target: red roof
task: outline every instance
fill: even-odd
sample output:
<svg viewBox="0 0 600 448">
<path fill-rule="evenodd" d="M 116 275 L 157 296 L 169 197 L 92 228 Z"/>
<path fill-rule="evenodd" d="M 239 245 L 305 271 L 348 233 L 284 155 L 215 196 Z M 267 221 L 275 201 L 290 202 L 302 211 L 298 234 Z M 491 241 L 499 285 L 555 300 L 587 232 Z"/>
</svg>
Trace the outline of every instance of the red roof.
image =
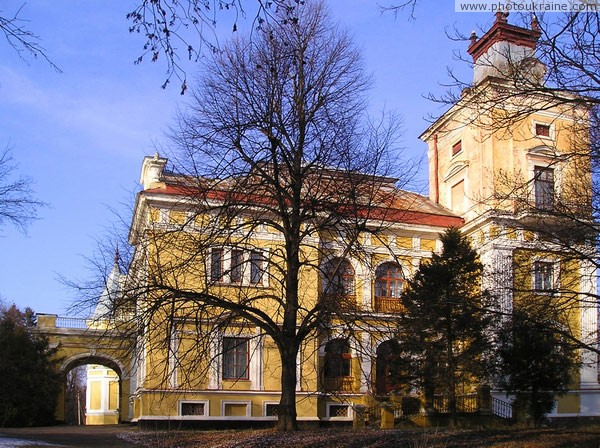
<svg viewBox="0 0 600 448">
<path fill-rule="evenodd" d="M 426 197 L 415 193 L 402 190 L 396 190 L 389 204 L 370 207 L 357 211 L 365 218 L 381 220 L 388 222 L 393 222 L 432 226 L 444 228 L 451 227 L 459 227 L 464 224 L 464 220 L 443 207 L 433 202 Z M 154 188 L 143 191 L 143 195 L 163 195 L 189 197 L 217 200 L 225 200 L 230 193 L 224 190 L 207 190 L 200 193 L 200 189 L 183 185 L 166 184 L 165 187 Z M 266 195 L 249 193 L 245 194 L 238 193 L 232 198 L 241 203 L 260 204 L 266 204 L 272 200 Z M 343 213 L 343 207 L 340 207 L 339 213 Z"/>
<path fill-rule="evenodd" d="M 533 29 L 528 29 L 508 24 L 506 17 L 507 16 L 500 12 L 496 14 L 496 20 L 492 26 L 480 39 L 476 40 L 476 36 L 472 36 L 472 42 L 468 48 L 468 53 L 472 56 L 475 63 L 494 43 L 502 41 L 509 42 L 518 45 L 535 49 L 537 42 L 541 35 L 541 31 L 537 27 L 536 22 L 533 23 Z"/>
</svg>

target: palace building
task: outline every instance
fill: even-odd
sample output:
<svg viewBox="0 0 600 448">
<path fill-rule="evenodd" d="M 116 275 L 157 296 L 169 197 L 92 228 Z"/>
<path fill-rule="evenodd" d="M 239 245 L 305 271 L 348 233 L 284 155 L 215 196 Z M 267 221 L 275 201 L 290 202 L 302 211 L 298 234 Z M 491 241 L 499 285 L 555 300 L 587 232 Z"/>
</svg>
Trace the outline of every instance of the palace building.
<svg viewBox="0 0 600 448">
<path fill-rule="evenodd" d="M 419 137 L 428 144 L 429 174 L 429 197 L 397 189 L 393 178 L 376 178 L 384 212 L 371 214 L 364 226 L 378 231 L 358 233 L 364 256 L 346 250 L 338 239 L 349 235 L 318 233 L 307 236 L 301 257 L 318 260 L 318 266 L 300 271 L 300 311 L 307 313 L 334 291 L 340 316 L 313 328 L 301 345 L 296 362 L 296 407 L 299 422 L 351 421 L 357 405 L 373 407 L 387 400 L 396 386 L 389 378 L 389 360 L 395 335 L 394 316 L 403 310 L 400 298 L 405 282 L 432 253 L 441 249 L 440 236 L 448 227 L 459 227 L 477 250 L 485 268 L 483 286 L 494 295 L 499 321 L 521 302 L 544 298 L 563 308 L 561 319 L 583 341 L 596 345 L 598 328 L 596 304 L 583 300 L 570 308 L 562 305 L 579 297 L 596 297 L 595 268 L 583 254 L 594 254 L 593 240 L 586 234 L 577 235 L 567 217 L 589 222 L 592 216 L 582 191 L 588 194 L 591 180 L 588 152 L 587 110 L 571 101 L 569 92 L 545 96 L 540 90 L 528 96 L 528 87 L 543 84 L 544 67 L 534 56 L 539 33 L 535 20 L 529 30 L 509 24 L 505 15 L 499 14 L 489 31 L 479 38 L 473 34 L 468 50 L 474 61 L 473 86 Z M 194 184 L 167 170 L 168 160 L 157 155 L 144 159 L 130 235 L 134 256 L 127 276 L 114 269 L 110 287 L 123 292 L 117 301 L 130 307 L 129 311 L 143 317 L 143 329 L 136 333 L 135 356 L 121 375 L 127 375 L 129 411 L 121 410 L 123 419 L 140 422 L 168 421 L 265 422 L 276 419 L 281 395 L 282 367 L 276 342 L 250 319 L 231 318 L 231 310 L 209 305 L 211 298 L 230 294 L 240 305 L 260 303 L 263 314 L 276 323 L 284 320 L 277 303 L 282 273 L 277 262 L 284 241 L 278 229 L 252 219 L 252 207 L 246 207 L 236 216 L 219 216 L 215 211 L 227 197 L 227 180 L 199 198 L 190 199 Z M 552 417 L 600 416 L 600 395 L 597 354 L 581 350 L 581 366 L 570 391 L 557 399 Z M 348 334 L 343 313 L 364 319 Z M 494 398 L 510 404 L 510 398 L 491 384 Z M 178 300 L 162 300 L 164 291 L 179 292 Z M 249 191 L 244 203 L 263 200 L 260 195 Z M 136 291 L 126 288 L 133 277 L 142 287 Z M 331 187 L 338 181 L 334 172 L 327 174 Z M 219 232 L 220 226 L 230 226 L 226 239 Z M 202 306 L 193 291 L 204 291 Z M 99 303 L 99 309 L 111 309 L 111 304 Z"/>
</svg>

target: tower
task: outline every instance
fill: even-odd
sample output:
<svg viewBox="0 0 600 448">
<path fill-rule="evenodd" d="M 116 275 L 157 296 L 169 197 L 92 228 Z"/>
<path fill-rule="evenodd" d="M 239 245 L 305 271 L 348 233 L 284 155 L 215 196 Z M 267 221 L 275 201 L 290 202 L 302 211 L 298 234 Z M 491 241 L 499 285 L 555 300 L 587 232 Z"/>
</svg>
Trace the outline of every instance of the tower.
<svg viewBox="0 0 600 448">
<path fill-rule="evenodd" d="M 429 195 L 431 199 L 465 218 L 467 222 L 478 219 L 493 208 L 513 212 L 515 205 L 500 194 L 502 189 L 500 176 L 508 177 L 519 176 L 526 180 L 533 179 L 536 167 L 548 167 L 556 162 L 557 148 L 571 145 L 569 134 L 565 129 L 570 127 L 571 117 L 566 117 L 562 108 L 552 106 L 552 98 L 527 96 L 525 92 L 538 91 L 543 82 L 544 66 L 535 56 L 535 49 L 540 33 L 534 18 L 531 29 L 525 29 L 509 24 L 504 13 L 496 13 L 496 20 L 488 32 L 480 38 L 473 33 L 468 51 L 473 58 L 474 74 L 472 86 L 463 90 L 460 100 L 455 104 L 420 136 L 429 146 Z"/>
<path fill-rule="evenodd" d="M 588 116 L 585 100 L 567 91 L 558 91 L 544 86 L 545 67 L 536 57 L 536 45 L 541 35 L 535 15 L 529 29 L 511 25 L 505 13 L 497 13 L 492 27 L 480 39 L 473 32 L 468 50 L 473 59 L 473 84 L 462 91 L 459 99 L 420 136 L 428 145 L 430 199 L 463 217 L 465 224 L 462 229 L 477 247 L 485 267 L 485 287 L 494 295 L 499 316 L 508 316 L 514 308 L 536 301 L 547 304 L 551 314 L 577 338 L 591 345 L 597 344 L 597 307 L 585 298 L 597 295 L 597 278 L 589 254 L 595 251 L 591 236 L 582 223 L 591 220 L 590 204 L 591 176 L 589 157 L 590 142 Z M 581 370 L 572 390 L 558 401 L 553 416 L 600 415 L 600 394 L 594 391 L 598 386 L 597 355 L 591 351 L 581 350 Z"/>
</svg>

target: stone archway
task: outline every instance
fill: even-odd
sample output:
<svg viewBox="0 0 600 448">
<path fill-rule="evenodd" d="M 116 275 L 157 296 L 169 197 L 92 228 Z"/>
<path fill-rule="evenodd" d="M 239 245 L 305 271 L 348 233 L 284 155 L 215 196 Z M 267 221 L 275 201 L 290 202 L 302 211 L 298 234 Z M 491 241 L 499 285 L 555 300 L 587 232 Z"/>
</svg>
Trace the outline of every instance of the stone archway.
<svg viewBox="0 0 600 448">
<path fill-rule="evenodd" d="M 105 354 L 91 352 L 76 354 L 63 361 L 60 368 L 64 379 L 56 413 L 57 420 L 64 421 L 66 416 L 66 404 L 67 400 L 66 387 L 66 378 L 69 371 L 80 366 L 98 366 L 87 370 L 88 374 L 87 383 L 85 425 L 92 425 L 115 424 L 129 419 L 129 401 L 128 397 L 129 385 L 129 379 L 124 377 L 125 368 L 119 360 Z"/>
<path fill-rule="evenodd" d="M 118 397 L 119 421 L 131 421 L 133 414 L 129 400 L 129 395 L 131 391 L 132 371 L 133 360 L 131 348 L 134 342 L 113 331 L 104 328 L 90 327 L 86 319 L 79 318 L 61 317 L 51 314 L 38 314 L 38 319 L 36 331 L 48 339 L 50 346 L 57 349 L 55 356 L 60 362 L 60 369 L 65 378 L 68 371 L 75 367 L 88 364 L 98 364 L 106 366 L 115 371 L 119 379 L 118 384 L 119 388 Z M 56 421 L 65 422 L 65 382 L 63 382 L 62 392 L 59 398 L 55 415 Z"/>
</svg>

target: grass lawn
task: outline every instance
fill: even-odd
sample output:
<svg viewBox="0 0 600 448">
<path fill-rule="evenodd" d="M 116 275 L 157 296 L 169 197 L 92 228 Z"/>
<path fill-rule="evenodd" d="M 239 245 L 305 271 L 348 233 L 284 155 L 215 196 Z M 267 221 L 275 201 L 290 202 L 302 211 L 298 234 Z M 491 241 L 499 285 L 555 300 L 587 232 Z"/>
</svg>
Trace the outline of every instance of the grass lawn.
<svg viewBox="0 0 600 448">
<path fill-rule="evenodd" d="M 433 429 L 376 430 L 328 429 L 299 431 L 292 433 L 279 433 L 272 430 L 212 431 L 135 432 L 127 434 L 126 438 L 142 446 L 154 448 L 255 448 L 271 447 L 292 448 L 361 448 L 365 447 L 390 448 L 474 448 L 478 447 L 541 448 L 600 448 L 600 425 L 594 424 L 565 428 L 546 428 L 534 429 L 512 428 L 477 430 L 452 430 L 445 428 Z"/>
</svg>

